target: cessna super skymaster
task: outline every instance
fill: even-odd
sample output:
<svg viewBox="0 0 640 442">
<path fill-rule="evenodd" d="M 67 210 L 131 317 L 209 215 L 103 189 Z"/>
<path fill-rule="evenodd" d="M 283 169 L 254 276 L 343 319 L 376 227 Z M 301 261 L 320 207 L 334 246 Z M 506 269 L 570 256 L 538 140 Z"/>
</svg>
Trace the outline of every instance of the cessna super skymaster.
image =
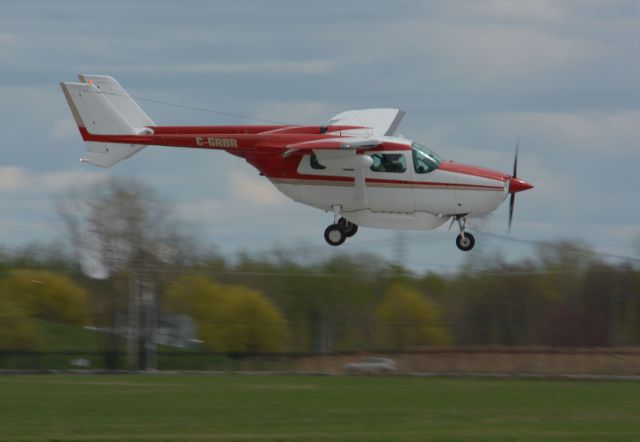
<svg viewBox="0 0 640 442">
<path fill-rule="evenodd" d="M 325 229 L 324 238 L 330 245 L 337 246 L 356 233 L 359 227 L 395 229 L 432 230 L 450 220 L 458 226 L 457 247 L 464 251 L 471 250 L 476 242 L 473 235 L 465 230 L 467 218 L 484 215 L 496 210 L 510 194 L 509 227 L 512 221 L 515 193 L 534 187 L 517 176 L 517 150 L 512 174 L 446 160 L 424 145 L 395 135 L 404 114 L 400 109 L 366 109 L 341 112 L 322 125 L 157 126 L 113 77 L 99 75 L 79 75 L 79 82 L 62 82 L 61 86 L 85 144 L 87 152 L 80 161 L 108 168 L 149 146 L 170 146 L 201 149 L 222 150 L 244 159 L 275 185 L 277 189 L 295 201 L 333 213 L 333 222 Z"/>
</svg>

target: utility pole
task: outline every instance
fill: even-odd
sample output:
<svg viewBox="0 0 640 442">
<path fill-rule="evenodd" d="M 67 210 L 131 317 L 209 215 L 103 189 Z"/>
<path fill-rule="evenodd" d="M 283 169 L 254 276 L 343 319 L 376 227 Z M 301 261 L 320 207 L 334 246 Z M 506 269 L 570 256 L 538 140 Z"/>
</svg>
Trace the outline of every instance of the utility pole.
<svg viewBox="0 0 640 442">
<path fill-rule="evenodd" d="M 137 272 L 134 269 L 130 277 L 128 306 L 128 364 L 130 370 L 135 371 L 140 368 L 140 364 L 139 357 L 140 353 L 139 349 L 140 333 L 140 304 L 139 300 L 140 286 Z"/>
<path fill-rule="evenodd" d="M 145 356 L 145 370 L 157 370 L 157 358 L 155 338 L 155 334 L 157 319 L 155 298 L 152 284 L 149 282 L 142 285 L 142 302 L 144 309 L 144 332 L 145 340 L 144 344 Z"/>
<path fill-rule="evenodd" d="M 394 252 L 397 264 L 399 268 L 404 268 L 406 264 L 406 232 L 400 230 L 396 232 L 394 246 Z"/>
</svg>

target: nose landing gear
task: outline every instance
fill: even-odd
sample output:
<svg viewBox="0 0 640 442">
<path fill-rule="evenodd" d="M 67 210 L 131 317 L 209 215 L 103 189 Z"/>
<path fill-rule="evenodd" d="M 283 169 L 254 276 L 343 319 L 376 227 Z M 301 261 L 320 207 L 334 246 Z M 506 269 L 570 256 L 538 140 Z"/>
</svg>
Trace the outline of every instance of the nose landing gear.
<svg viewBox="0 0 640 442">
<path fill-rule="evenodd" d="M 462 251 L 470 251 L 474 247 L 475 243 L 475 239 L 473 235 L 465 231 L 466 225 L 466 218 L 457 215 L 454 219 L 458 222 L 460 232 L 456 239 L 456 246 Z"/>
<path fill-rule="evenodd" d="M 462 251 L 468 251 L 473 248 L 475 244 L 475 240 L 472 234 L 466 232 L 459 234 L 456 238 L 456 246 Z"/>
</svg>

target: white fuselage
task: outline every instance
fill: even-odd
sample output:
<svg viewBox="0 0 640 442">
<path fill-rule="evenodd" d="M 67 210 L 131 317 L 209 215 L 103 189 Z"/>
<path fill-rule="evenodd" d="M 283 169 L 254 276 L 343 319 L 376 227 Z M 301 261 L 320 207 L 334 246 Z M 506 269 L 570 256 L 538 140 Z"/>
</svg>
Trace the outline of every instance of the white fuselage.
<svg viewBox="0 0 640 442">
<path fill-rule="evenodd" d="M 273 179 L 272 181 L 280 191 L 296 201 L 330 212 L 335 205 L 340 205 L 342 215 L 350 221 L 364 227 L 427 230 L 436 228 L 455 215 L 480 216 L 497 209 L 507 196 L 509 190 L 505 174 L 467 166 L 459 167 L 456 163 L 446 162 L 440 167 L 427 173 L 417 173 L 411 149 L 363 153 L 361 157 L 391 153 L 396 162 L 405 165 L 404 170 L 384 171 L 375 170 L 370 159 L 361 165 L 343 160 L 322 162 L 327 165 L 322 169 L 314 168 L 310 155 L 303 156 L 297 169 L 298 177 L 294 179 Z M 364 176 L 364 185 L 359 188 L 358 167 Z M 411 142 L 402 140 L 409 146 Z"/>
</svg>

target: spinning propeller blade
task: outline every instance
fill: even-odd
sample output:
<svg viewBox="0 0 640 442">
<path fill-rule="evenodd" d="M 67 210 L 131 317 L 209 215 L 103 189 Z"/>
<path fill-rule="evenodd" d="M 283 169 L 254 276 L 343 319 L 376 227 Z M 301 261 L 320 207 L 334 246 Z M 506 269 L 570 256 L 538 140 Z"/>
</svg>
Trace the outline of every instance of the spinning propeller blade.
<svg viewBox="0 0 640 442">
<path fill-rule="evenodd" d="M 517 177 L 517 169 L 518 161 L 519 141 L 519 137 L 517 138 L 516 147 L 514 161 L 513 171 L 513 175 L 512 175 L 514 178 Z"/>
<path fill-rule="evenodd" d="M 510 194 L 511 192 L 509 207 L 508 230 L 510 234 L 512 224 L 514 207 L 515 201 L 515 194 L 518 190 L 517 171 L 518 162 L 519 140 L 519 136 L 516 143 L 515 158 L 514 156 L 513 174 L 510 183 Z"/>
<path fill-rule="evenodd" d="M 509 232 L 510 234 L 513 215 L 514 206 L 515 200 L 515 193 L 511 193 L 510 199 L 509 210 L 508 226 Z"/>
</svg>

